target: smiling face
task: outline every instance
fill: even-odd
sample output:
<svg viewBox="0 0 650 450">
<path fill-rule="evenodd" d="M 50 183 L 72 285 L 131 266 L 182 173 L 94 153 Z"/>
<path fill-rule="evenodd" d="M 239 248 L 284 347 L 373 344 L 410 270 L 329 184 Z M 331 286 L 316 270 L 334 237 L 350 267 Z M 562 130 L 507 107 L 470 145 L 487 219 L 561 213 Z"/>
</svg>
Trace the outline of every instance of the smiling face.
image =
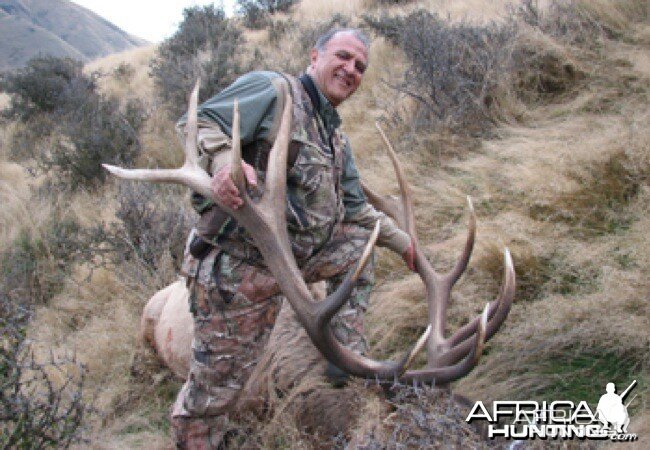
<svg viewBox="0 0 650 450">
<path fill-rule="evenodd" d="M 320 51 L 314 48 L 311 52 L 311 64 L 308 71 L 317 86 L 335 108 L 353 94 L 359 86 L 368 63 L 368 51 L 365 45 L 350 32 L 342 32 L 336 34 L 325 44 L 325 48 Z"/>
</svg>

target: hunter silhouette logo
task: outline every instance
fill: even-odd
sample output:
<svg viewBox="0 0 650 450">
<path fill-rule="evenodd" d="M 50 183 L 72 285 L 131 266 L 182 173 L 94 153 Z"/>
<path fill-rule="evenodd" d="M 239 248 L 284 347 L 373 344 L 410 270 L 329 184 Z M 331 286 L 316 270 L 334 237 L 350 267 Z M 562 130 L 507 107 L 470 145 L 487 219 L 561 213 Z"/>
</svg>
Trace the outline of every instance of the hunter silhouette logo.
<svg viewBox="0 0 650 450">
<path fill-rule="evenodd" d="M 630 421 L 627 409 L 635 397 L 624 403 L 626 397 L 637 384 L 635 379 L 619 396 L 613 383 L 606 383 L 605 392 L 601 397 L 594 411 L 585 400 L 576 403 L 568 400 L 542 401 L 494 401 L 491 406 L 491 411 L 480 401 L 475 403 L 466 419 L 468 423 L 477 420 L 488 420 L 488 437 L 493 438 L 498 437 L 521 440 L 534 439 L 591 439 L 619 441 L 636 441 L 639 436 L 626 432 Z"/>
<path fill-rule="evenodd" d="M 606 386 L 606 393 L 601 396 L 597 406 L 597 410 L 598 418 L 602 424 L 604 430 L 612 429 L 618 433 L 627 433 L 627 428 L 630 421 L 627 408 L 632 401 L 636 396 L 631 399 L 627 404 L 622 404 L 625 398 L 637 383 L 635 379 L 621 395 L 615 394 L 615 384 L 610 382 Z"/>
</svg>

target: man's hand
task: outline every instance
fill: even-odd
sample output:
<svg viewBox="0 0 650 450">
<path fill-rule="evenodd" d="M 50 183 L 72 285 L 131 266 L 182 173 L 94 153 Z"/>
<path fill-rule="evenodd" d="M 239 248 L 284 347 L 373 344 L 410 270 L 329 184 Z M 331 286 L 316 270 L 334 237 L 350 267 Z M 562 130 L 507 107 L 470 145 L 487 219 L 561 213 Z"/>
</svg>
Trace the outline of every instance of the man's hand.
<svg viewBox="0 0 650 450">
<path fill-rule="evenodd" d="M 410 244 L 406 251 L 404 252 L 402 256 L 406 264 L 410 270 L 415 272 L 416 271 L 415 262 L 415 249 L 414 242 L 415 241 L 411 240 Z"/>
<path fill-rule="evenodd" d="M 233 209 L 239 209 L 244 203 L 241 197 L 238 189 L 235 185 L 231 177 L 231 165 L 229 162 L 213 175 L 211 185 L 213 195 L 216 201 Z M 252 186 L 257 186 L 257 178 L 254 168 L 242 160 L 242 167 L 247 183 Z"/>
</svg>

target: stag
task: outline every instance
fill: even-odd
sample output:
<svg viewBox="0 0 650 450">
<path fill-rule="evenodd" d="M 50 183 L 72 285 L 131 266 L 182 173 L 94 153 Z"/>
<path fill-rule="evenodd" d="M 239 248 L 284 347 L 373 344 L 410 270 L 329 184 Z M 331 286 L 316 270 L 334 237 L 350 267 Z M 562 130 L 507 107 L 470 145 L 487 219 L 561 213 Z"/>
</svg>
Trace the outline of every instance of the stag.
<svg viewBox="0 0 650 450">
<path fill-rule="evenodd" d="M 291 251 L 285 216 L 286 188 L 286 168 L 292 116 L 292 101 L 287 101 L 284 106 L 279 132 L 269 156 L 265 188 L 262 197 L 254 201 L 248 194 L 245 178 L 241 168 L 241 147 L 239 135 L 239 110 L 235 101 L 233 123 L 232 176 L 245 204 L 236 211 L 225 205 L 219 205 L 249 231 L 266 263 L 304 330 L 324 358 L 353 376 L 380 380 L 445 384 L 464 376 L 477 364 L 486 341 L 494 335 L 506 318 L 514 298 L 515 275 L 512 261 L 507 248 L 504 252 L 505 268 L 502 285 L 497 299 L 487 304 L 483 313 L 445 339 L 446 316 L 452 288 L 467 267 L 475 239 L 476 217 L 469 198 L 470 219 L 468 235 L 463 252 L 451 271 L 441 274 L 434 270 L 421 249 L 416 235 L 412 197 L 400 164 L 391 145 L 382 130 L 378 127 L 385 142 L 396 173 L 402 197 L 401 202 L 393 198 L 380 197 L 364 185 L 364 189 L 372 205 L 390 216 L 412 237 L 415 244 L 415 263 L 416 271 L 425 285 L 429 314 L 429 327 L 409 352 L 400 361 L 377 361 L 355 353 L 343 346 L 335 337 L 329 325 L 331 319 L 347 300 L 372 251 L 380 228 L 376 226 L 358 263 L 338 289 L 325 299 L 318 301 L 305 283 Z M 184 165 L 177 169 L 126 169 L 104 164 L 105 168 L 114 175 L 123 179 L 182 184 L 208 197 L 212 197 L 211 176 L 199 166 L 196 146 L 198 87 L 198 81 L 189 102 Z M 407 370 L 415 355 L 425 345 L 427 350 L 427 365 L 419 370 Z M 285 95 L 290 98 L 285 85 Z"/>
</svg>

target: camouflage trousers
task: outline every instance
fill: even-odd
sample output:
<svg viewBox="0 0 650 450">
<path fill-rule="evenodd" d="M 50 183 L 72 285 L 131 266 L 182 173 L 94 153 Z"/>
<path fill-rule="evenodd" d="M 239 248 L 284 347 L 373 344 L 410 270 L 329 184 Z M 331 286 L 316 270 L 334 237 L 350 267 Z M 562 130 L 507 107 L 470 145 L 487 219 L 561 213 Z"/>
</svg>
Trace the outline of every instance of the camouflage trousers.
<svg viewBox="0 0 650 450">
<path fill-rule="evenodd" d="M 280 293 L 274 278 L 267 269 L 251 265 L 226 253 L 219 253 L 214 259 L 214 265 L 211 269 L 211 282 L 195 286 L 196 290 L 190 301 L 195 325 L 189 376 L 178 396 L 172 412 L 172 423 L 177 449 L 211 449 L 219 446 L 227 429 L 228 414 L 238 399 L 239 394 L 254 368 L 265 347 L 284 297 Z M 343 224 L 338 226 L 327 244 L 301 266 L 305 281 L 309 283 L 326 280 L 328 293 L 333 292 L 343 280 L 348 270 L 356 264 L 371 232 L 356 225 Z M 373 261 L 370 261 L 360 277 L 349 300 L 332 321 L 333 332 L 341 342 L 358 353 L 364 353 L 367 348 L 363 327 L 363 318 L 374 279 Z"/>
</svg>

